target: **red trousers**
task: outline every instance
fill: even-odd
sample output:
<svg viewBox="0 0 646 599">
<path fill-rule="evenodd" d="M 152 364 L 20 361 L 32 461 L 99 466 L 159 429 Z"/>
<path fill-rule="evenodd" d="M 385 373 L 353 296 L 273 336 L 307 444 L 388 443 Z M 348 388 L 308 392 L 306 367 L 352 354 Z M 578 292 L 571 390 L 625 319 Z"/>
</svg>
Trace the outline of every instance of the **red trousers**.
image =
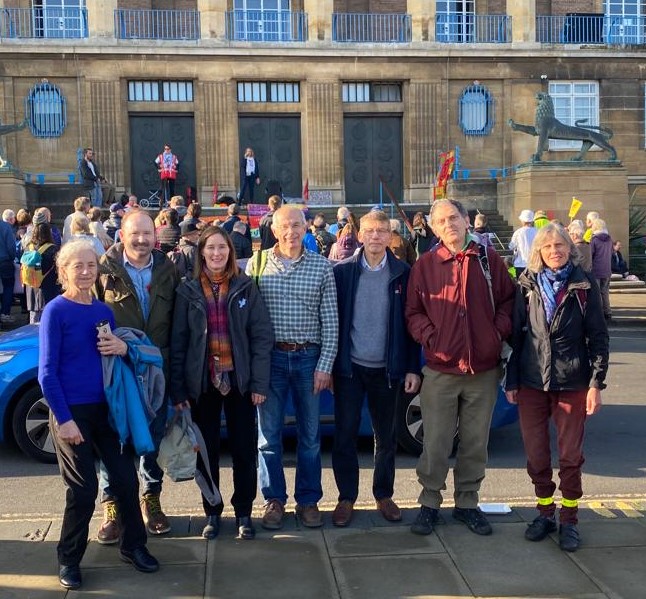
<svg viewBox="0 0 646 599">
<path fill-rule="evenodd" d="M 527 471 L 534 485 L 536 496 L 540 498 L 551 498 L 557 486 L 552 479 L 552 468 L 550 446 L 550 419 L 555 423 L 559 463 L 560 491 L 564 499 L 577 500 L 582 496 L 581 468 L 584 462 L 582 450 L 586 415 L 586 403 L 587 389 L 576 391 L 547 392 L 528 388 L 520 388 L 518 394 L 518 403 L 521 429 L 527 458 Z M 577 521 L 577 508 L 562 507 L 560 514 L 560 521 L 573 523 Z M 556 506 L 553 504 L 537 506 L 543 516 L 553 516 Z"/>
</svg>

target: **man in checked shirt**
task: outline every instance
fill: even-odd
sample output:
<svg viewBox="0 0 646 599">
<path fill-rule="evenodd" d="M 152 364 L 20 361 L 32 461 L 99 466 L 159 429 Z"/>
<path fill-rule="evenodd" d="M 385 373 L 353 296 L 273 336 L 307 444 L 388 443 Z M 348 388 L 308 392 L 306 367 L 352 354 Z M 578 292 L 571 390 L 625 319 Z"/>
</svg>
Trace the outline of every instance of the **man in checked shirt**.
<svg viewBox="0 0 646 599">
<path fill-rule="evenodd" d="M 324 257 L 304 249 L 302 242 L 306 231 L 306 222 L 302 210 L 291 206 L 282 206 L 273 216 L 272 230 L 278 243 L 266 252 L 266 261 L 253 258 L 248 262 L 247 273 L 256 279 L 263 299 L 268 307 L 276 341 L 271 358 L 271 375 L 270 388 L 266 401 L 258 407 L 259 484 L 265 500 L 265 511 L 262 521 L 263 528 L 274 530 L 282 528 L 287 494 L 282 459 L 282 433 L 287 395 L 291 391 L 296 417 L 297 441 L 297 465 L 295 487 L 296 515 L 303 526 L 320 528 L 322 521 L 317 505 L 322 497 L 319 410 L 319 392 L 330 386 L 332 368 L 337 351 L 338 319 L 335 281 L 331 264 Z"/>
</svg>

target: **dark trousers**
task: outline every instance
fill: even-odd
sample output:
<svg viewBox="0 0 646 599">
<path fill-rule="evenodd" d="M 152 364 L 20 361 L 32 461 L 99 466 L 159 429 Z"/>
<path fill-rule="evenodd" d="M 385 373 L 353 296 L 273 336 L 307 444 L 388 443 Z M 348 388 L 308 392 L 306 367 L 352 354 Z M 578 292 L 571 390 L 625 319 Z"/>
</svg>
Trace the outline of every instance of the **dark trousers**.
<svg viewBox="0 0 646 599">
<path fill-rule="evenodd" d="M 610 303 L 609 294 L 610 278 L 596 278 L 599 285 L 601 296 L 604 316 L 606 320 L 610 320 L 612 315 Z"/>
<path fill-rule="evenodd" d="M 394 491 L 396 440 L 395 428 L 397 384 L 390 385 L 384 368 L 369 368 L 352 363 L 352 377 L 334 376 L 335 402 L 335 429 L 332 461 L 334 474 L 339 494 L 339 500 L 357 501 L 359 481 L 359 466 L 357 452 L 357 442 L 363 402 L 366 395 L 374 434 L 374 467 L 372 491 L 376 500 L 392 497 Z"/>
<path fill-rule="evenodd" d="M 248 188 L 249 192 L 249 203 L 253 203 L 254 199 L 254 191 L 256 178 L 255 174 L 250 176 L 243 176 L 242 183 L 239 198 L 239 203 L 244 203 L 245 199 L 245 194 Z"/>
<path fill-rule="evenodd" d="M 57 549 L 59 564 L 64 565 L 76 565 L 80 563 L 87 546 L 90 521 L 94 511 L 98 488 L 95 459 L 100 457 L 106 466 L 112 486 L 118 498 L 122 530 L 120 542 L 122 550 L 130 551 L 145 544 L 147 539 L 138 499 L 138 481 L 131 451 L 125 447 L 122 453 L 118 437 L 108 422 L 108 407 L 106 403 L 70 406 L 71 413 L 84 439 L 80 445 L 71 445 L 58 438 L 54 418 L 50 415 L 50 428 L 53 432 L 53 438 L 61 474 L 66 487 L 66 503 L 60 538 Z"/>
<path fill-rule="evenodd" d="M 550 392 L 522 387 L 518 392 L 518 404 L 521 430 L 527 458 L 527 471 L 534 485 L 537 498 L 551 498 L 556 488 L 552 478 L 553 473 L 551 464 L 549 420 L 553 421 L 556 429 L 559 465 L 560 490 L 564 499 L 577 500 L 582 496 L 582 477 L 581 470 L 584 460 L 582 449 L 584 436 L 584 427 L 586 416 L 586 401 L 587 389 L 576 391 Z M 576 508 L 562 507 L 560 513 L 560 521 L 576 523 Z M 554 503 L 545 506 L 537 505 L 539 511 L 546 516 L 553 516 L 555 509 Z"/>
<path fill-rule="evenodd" d="M 4 315 L 9 315 L 11 312 L 15 279 L 15 273 L 14 262 L 11 260 L 3 260 L 0 264 L 0 279 L 2 283 L 2 296 L 0 313 Z"/>
<path fill-rule="evenodd" d="M 234 491 L 231 501 L 236 517 L 250 516 L 257 489 L 255 409 L 248 393 L 243 397 L 235 387 L 226 396 L 222 396 L 216 389 L 211 386 L 193 408 L 193 419 L 200 429 L 204 438 L 210 463 L 212 479 L 219 488 L 220 429 L 221 415 L 223 407 L 227 426 L 228 440 L 233 466 L 233 483 Z M 223 505 L 211 506 L 202 495 L 205 515 L 220 515 L 223 510 Z M 206 475 L 205 465 L 198 453 L 197 467 Z"/>
</svg>

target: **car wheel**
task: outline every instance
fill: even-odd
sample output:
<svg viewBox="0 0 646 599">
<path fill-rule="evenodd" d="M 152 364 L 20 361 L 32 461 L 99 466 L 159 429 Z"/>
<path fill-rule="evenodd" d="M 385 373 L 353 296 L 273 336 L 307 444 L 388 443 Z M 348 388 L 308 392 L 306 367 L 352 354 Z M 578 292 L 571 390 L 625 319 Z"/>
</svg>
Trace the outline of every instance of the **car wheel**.
<svg viewBox="0 0 646 599">
<path fill-rule="evenodd" d="M 397 440 L 400 446 L 406 451 L 414 455 L 420 455 L 422 451 L 423 435 L 424 436 L 419 393 L 414 394 L 406 393 L 402 391 L 398 399 L 397 430 Z"/>
<path fill-rule="evenodd" d="M 13 413 L 12 425 L 14 437 L 20 449 L 26 454 L 39 461 L 47 463 L 56 463 L 56 456 L 49 424 L 49 407 L 39 386 L 34 386 L 27 390 L 19 399 Z"/>
</svg>

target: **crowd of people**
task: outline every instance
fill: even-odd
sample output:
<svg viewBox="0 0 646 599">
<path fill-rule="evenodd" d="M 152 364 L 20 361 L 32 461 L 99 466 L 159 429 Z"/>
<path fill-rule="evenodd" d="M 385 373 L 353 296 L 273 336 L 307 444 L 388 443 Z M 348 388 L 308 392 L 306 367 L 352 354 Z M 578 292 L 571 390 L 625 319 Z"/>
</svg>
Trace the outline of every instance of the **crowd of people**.
<svg viewBox="0 0 646 599">
<path fill-rule="evenodd" d="M 528 472 L 536 493 L 538 515 L 524 533 L 528 541 L 539 541 L 558 529 L 561 549 L 574 552 L 579 546 L 578 518 L 585 418 L 599 411 L 608 365 L 607 311 L 603 293 L 606 270 L 594 270 L 595 261 L 606 255 L 606 225 L 598 218 L 590 223 L 593 273 L 585 269 L 574 231 L 551 221 L 536 229 L 532 211 L 521 212 L 522 229 L 512 240 L 517 281 L 491 243 L 482 222 L 473 230 L 465 207 L 456 200 L 435 200 L 428 215 L 415 214 L 408 240 L 382 210 L 372 209 L 358 220 L 345 206 L 338 209 L 336 224 L 270 196 L 269 211 L 260 222 L 260 249 L 252 251 L 249 228 L 233 203 L 224 223 L 204 224 L 198 203 L 185 207 L 178 197 L 154 219 L 125 195 L 102 224 L 87 198 L 78 198 L 60 234 L 45 207 L 13 229 L 8 218 L 0 229 L 0 243 L 9 231 L 13 240 L 0 259 L 0 276 L 5 259 L 13 267 L 17 247 L 43 248 L 42 269 L 50 279 L 30 308 L 40 320 L 39 380 L 51 408 L 51 425 L 67 498 L 58 551 L 60 584 L 78 589 L 94 501 L 99 492 L 105 515 L 96 537 L 101 544 L 120 543 L 120 557 L 142 572 L 155 572 L 160 566 L 146 548 L 146 534 L 167 534 L 172 526 L 161 505 L 164 473 L 156 460 L 170 413 L 190 411 L 205 440 L 206 455 L 198 455 L 197 468 L 202 477 L 219 485 L 221 415 L 226 417 L 233 468 L 233 504 L 238 538 L 250 541 L 257 534 L 251 511 L 259 489 L 264 502 L 260 526 L 271 531 L 282 528 L 291 492 L 296 516 L 303 527 L 323 526 L 318 504 L 322 500 L 319 393 L 334 388 L 335 421 L 332 466 L 339 496 L 331 520 L 338 527 L 350 525 L 359 490 L 358 435 L 363 401 L 367 401 L 375 442 L 372 491 L 378 512 L 389 523 L 403 518 L 395 499 L 396 409 L 398 393 L 419 393 L 424 431 L 423 449 L 417 468 L 420 508 L 410 529 L 413 534 L 430 535 L 439 520 L 456 430 L 460 440 L 454 462 L 454 518 L 478 536 L 492 534 L 492 526 L 478 506 L 479 490 L 486 473 L 489 427 L 501 383 L 510 403 L 518 404 Z M 106 361 L 133 361 L 136 353 L 122 331 L 137 331 L 158 354 L 165 389 L 144 422 L 130 423 L 150 444 L 140 455 L 107 424 L 112 420 L 103 380 Z M 292 396 L 297 436 L 295 489 L 287 489 L 281 446 L 287 397 Z M 204 539 L 219 536 L 223 506 L 203 491 Z M 550 420 L 557 428 L 561 503 L 558 518 L 550 454 Z M 95 456 L 101 460 L 98 479 L 94 467 Z M 78 364 L 88 376 L 79 383 Z"/>
</svg>

